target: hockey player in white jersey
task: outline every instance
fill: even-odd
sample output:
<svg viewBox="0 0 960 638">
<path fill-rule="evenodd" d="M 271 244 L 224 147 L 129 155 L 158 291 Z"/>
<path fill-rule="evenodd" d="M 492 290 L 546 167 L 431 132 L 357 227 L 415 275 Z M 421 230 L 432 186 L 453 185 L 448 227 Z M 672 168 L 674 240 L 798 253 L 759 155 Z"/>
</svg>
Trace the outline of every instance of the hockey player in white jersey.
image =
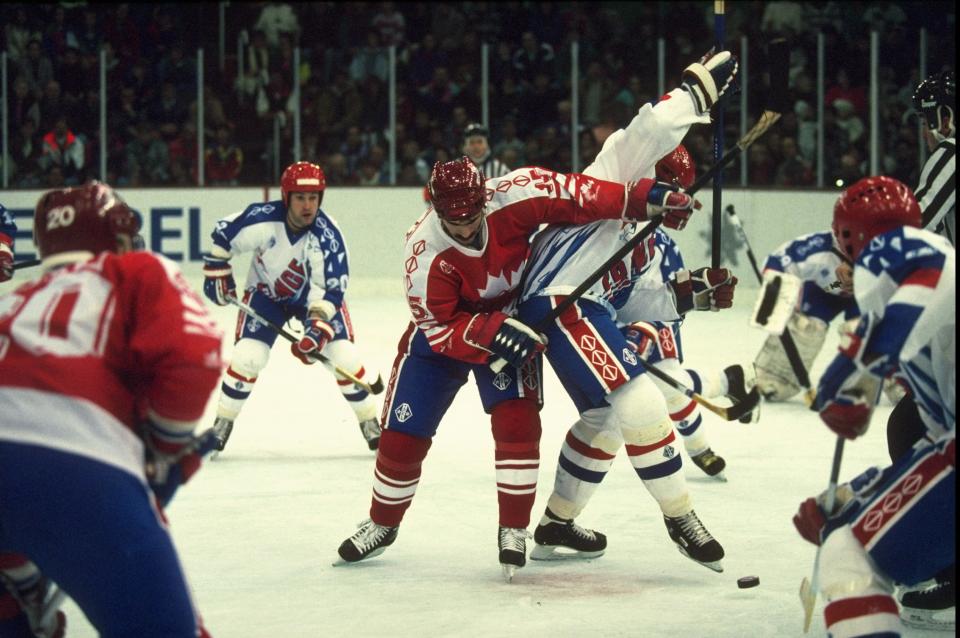
<svg viewBox="0 0 960 638">
<path fill-rule="evenodd" d="M 836 638 L 873 635 L 900 636 L 900 620 L 892 583 L 917 584 L 954 565 L 956 544 L 955 499 L 955 336 L 956 330 L 955 251 L 945 238 L 920 228 L 922 214 L 913 193 L 903 183 L 888 177 L 868 177 L 842 192 L 834 211 L 833 232 L 841 251 L 855 263 L 853 288 L 862 316 L 842 340 L 837 354 L 819 381 L 816 402 L 822 420 L 837 434 L 852 440 L 866 432 L 884 378 L 893 373 L 906 383 L 917 404 L 917 415 L 925 429 L 925 436 L 889 468 L 872 468 L 837 489 L 834 510 L 824 513 L 825 495 L 804 501 L 793 521 L 803 538 L 821 546 L 819 585 L 828 602 L 824 611 L 828 633 Z M 915 620 L 935 626 L 939 619 L 932 609 L 922 618 L 903 617 L 908 622 Z"/>
<path fill-rule="evenodd" d="M 618 450 L 625 444 L 636 473 L 660 506 L 669 535 L 684 555 L 716 571 L 722 571 L 723 548 L 709 533 L 694 512 L 664 395 L 650 378 L 621 329 L 634 321 L 678 321 L 688 310 L 730 307 L 736 280 L 726 269 L 683 270 L 665 284 L 658 269 L 651 269 L 655 241 L 653 235 L 619 263 L 544 331 L 548 341 L 547 357 L 581 415 L 567 435 L 560 456 L 554 491 L 535 535 L 536 546 L 531 558 L 550 558 L 559 545 L 576 550 L 582 557 L 601 554 L 606 542 L 604 535 L 578 527 L 573 522 L 608 470 Z M 683 87 L 665 94 L 656 105 L 645 105 L 627 127 L 612 134 L 585 174 L 624 183 L 655 174 L 655 162 L 675 149 L 692 123 L 709 123 L 709 109 L 723 97 L 731 94 L 738 63 L 729 52 L 722 51 L 684 69 Z M 549 227 L 536 238 L 517 314 L 527 325 L 535 325 L 614 251 L 641 230 L 642 224 L 601 221 L 582 227 Z"/>
<path fill-rule="evenodd" d="M 313 364 L 315 353 L 322 353 L 336 378 L 340 391 L 356 415 L 363 436 L 371 450 L 377 449 L 380 433 L 375 398 L 366 390 L 358 387 L 335 372 L 333 365 L 348 372 L 378 391 L 383 387 L 379 375 L 364 366 L 354 343 L 354 334 L 344 296 L 349 278 L 349 264 L 345 241 L 334 220 L 320 208 L 325 188 L 325 178 L 321 167 L 308 162 L 298 162 L 287 167 L 281 178 L 281 200 L 248 205 L 243 211 L 221 219 L 213 231 L 213 250 L 205 259 L 204 294 L 217 305 L 226 305 L 237 295 L 230 260 L 236 254 L 252 252 L 253 256 L 241 299 L 264 318 L 280 325 L 296 317 L 304 325 L 302 338 L 291 346 L 292 354 L 306 364 Z M 223 449 L 239 414 L 268 358 L 278 333 L 240 310 L 238 317 L 234 350 L 222 384 L 215 425 Z"/>
</svg>

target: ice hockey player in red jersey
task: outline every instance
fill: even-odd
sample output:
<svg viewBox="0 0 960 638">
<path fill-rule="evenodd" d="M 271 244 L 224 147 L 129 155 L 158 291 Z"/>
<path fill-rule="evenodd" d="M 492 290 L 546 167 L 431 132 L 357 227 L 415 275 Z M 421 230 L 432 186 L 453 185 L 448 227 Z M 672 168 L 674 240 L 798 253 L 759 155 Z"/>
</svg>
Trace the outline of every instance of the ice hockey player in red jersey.
<svg viewBox="0 0 960 638">
<path fill-rule="evenodd" d="M 74 600 L 102 636 L 209 637 L 197 613 L 162 511 L 176 491 L 199 467 L 201 458 L 217 444 L 212 429 L 197 437 L 193 431 L 221 374 L 221 331 L 174 264 L 162 256 L 134 250 L 139 224 L 133 212 L 108 185 L 92 183 L 77 187 L 50 191 L 41 197 L 35 211 L 34 234 L 44 273 L 0 298 L 0 404 L 4 405 L 0 428 L 0 552 L 0 573 L 17 603 L 0 598 L 0 636 L 33 636 L 22 628 L 53 613 L 44 609 L 45 578 L 54 582 Z"/>
<path fill-rule="evenodd" d="M 543 223 L 582 224 L 601 219 L 648 220 L 665 213 L 667 223 L 684 224 L 694 208 L 693 199 L 671 186 L 647 178 L 629 186 L 576 174 L 565 174 L 530 166 L 488 180 L 468 158 L 435 164 L 428 186 L 433 205 L 407 233 L 403 276 L 412 321 L 400 340 L 381 416 L 383 429 L 375 470 L 370 519 L 338 548 L 343 561 L 354 562 L 379 554 L 395 540 L 399 525 L 417 490 L 422 464 L 444 414 L 472 371 L 485 412 L 490 415 L 495 446 L 496 479 L 499 510 L 498 555 L 507 580 L 525 563 L 527 528 L 535 495 L 539 461 L 541 385 L 539 352 L 546 346 L 543 337 L 511 316 L 532 236 Z M 498 373 L 486 364 L 493 354 L 511 364 Z"/>
</svg>

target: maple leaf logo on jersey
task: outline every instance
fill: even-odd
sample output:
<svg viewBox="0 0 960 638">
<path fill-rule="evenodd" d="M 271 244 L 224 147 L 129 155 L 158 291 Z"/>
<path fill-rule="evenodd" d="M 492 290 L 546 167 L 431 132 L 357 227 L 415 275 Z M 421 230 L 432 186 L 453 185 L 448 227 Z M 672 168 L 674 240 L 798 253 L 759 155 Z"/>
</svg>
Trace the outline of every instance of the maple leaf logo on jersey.
<svg viewBox="0 0 960 638">
<path fill-rule="evenodd" d="M 596 200 L 599 194 L 599 185 L 594 179 L 584 179 L 579 190 L 581 206 Z"/>
<path fill-rule="evenodd" d="M 476 290 L 480 298 L 491 299 L 511 290 L 514 288 L 514 281 L 519 282 L 519 274 L 522 270 L 524 263 L 520 263 L 516 270 L 508 271 L 504 271 L 495 278 L 488 272 L 485 285 Z"/>
</svg>

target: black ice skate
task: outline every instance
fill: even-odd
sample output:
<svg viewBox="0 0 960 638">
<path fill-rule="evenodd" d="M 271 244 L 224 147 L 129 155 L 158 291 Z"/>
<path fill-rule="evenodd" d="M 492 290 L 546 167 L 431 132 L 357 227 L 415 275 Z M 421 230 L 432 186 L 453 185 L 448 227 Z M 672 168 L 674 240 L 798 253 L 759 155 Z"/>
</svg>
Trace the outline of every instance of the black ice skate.
<svg viewBox="0 0 960 638">
<path fill-rule="evenodd" d="M 379 555 L 397 539 L 398 527 L 388 527 L 377 524 L 368 519 L 361 523 L 357 532 L 342 543 L 338 549 L 338 554 L 343 561 L 351 563 L 356 562 Z"/>
<path fill-rule="evenodd" d="M 722 482 L 726 482 L 727 480 L 723 472 L 725 468 L 725 460 L 721 457 L 717 455 L 708 447 L 705 451 L 690 457 L 694 464 L 710 477 Z"/>
<path fill-rule="evenodd" d="M 234 421 L 221 417 L 217 417 L 212 428 L 218 441 L 217 446 L 210 456 L 211 460 L 216 459 L 220 452 L 223 451 L 232 432 Z"/>
<path fill-rule="evenodd" d="M 604 553 L 607 543 L 606 536 L 600 532 L 583 528 L 578 525 L 572 520 L 556 521 L 538 525 L 534 534 L 535 545 L 530 554 L 531 560 L 587 559 L 599 557 Z"/>
<path fill-rule="evenodd" d="M 732 401 L 738 404 L 751 405 L 757 406 L 752 411 L 738 418 L 741 423 L 749 423 L 758 421 L 760 413 L 760 392 L 756 385 L 756 374 L 752 364 L 747 368 L 741 365 L 728 366 L 724 371 L 728 384 L 728 390 L 726 396 Z"/>
<path fill-rule="evenodd" d="M 367 443 L 370 450 L 377 450 L 381 434 L 381 428 L 378 419 L 373 418 L 358 423 L 362 434 Z"/>
<path fill-rule="evenodd" d="M 511 582 L 516 570 L 526 565 L 526 539 L 531 536 L 525 528 L 508 528 L 500 526 L 498 536 L 499 558 L 505 580 Z"/>
<path fill-rule="evenodd" d="M 938 575 L 934 580 L 927 581 L 914 587 L 904 589 L 898 598 L 901 606 L 900 616 L 903 623 L 914 627 L 944 631 L 955 631 L 955 568 L 951 567 Z"/>
<path fill-rule="evenodd" d="M 721 560 L 724 556 L 724 550 L 706 529 L 692 509 L 688 514 L 674 518 L 665 516 L 664 521 L 670 537 L 677 545 L 680 552 L 689 558 L 717 572 L 723 572 Z"/>
</svg>

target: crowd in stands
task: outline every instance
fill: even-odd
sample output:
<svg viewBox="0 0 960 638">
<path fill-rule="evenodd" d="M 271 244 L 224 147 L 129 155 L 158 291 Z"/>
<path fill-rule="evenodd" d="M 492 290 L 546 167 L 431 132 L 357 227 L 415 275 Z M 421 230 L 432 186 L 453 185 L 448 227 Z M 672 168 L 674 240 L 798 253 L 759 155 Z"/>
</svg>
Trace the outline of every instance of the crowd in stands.
<svg viewBox="0 0 960 638">
<path fill-rule="evenodd" d="M 7 52 L 9 161 L 5 167 L 12 188 L 43 188 L 77 183 L 100 174 L 100 55 L 106 58 L 107 181 L 118 186 L 185 186 L 197 183 L 197 50 L 203 48 L 204 178 L 208 185 L 257 185 L 277 182 L 276 170 L 297 158 L 319 162 L 330 184 L 389 185 L 389 48 L 396 45 L 397 184 L 422 186 L 434 162 L 461 155 L 463 127 L 481 119 L 481 45 L 489 44 L 489 126 L 492 152 L 509 166 L 540 165 L 563 171 L 588 165 L 609 133 L 626 124 L 643 103 L 657 98 L 657 38 L 666 39 L 666 87 L 677 86 L 682 68 L 708 50 L 713 39 L 713 2 L 659 2 L 269 3 L 228 3 L 225 13 L 226 56 L 219 58 L 219 3 L 138 4 L 2 4 L 2 50 Z M 828 184 L 849 183 L 869 172 L 869 31 L 880 33 L 880 170 L 909 184 L 917 182 L 920 146 L 910 98 L 919 79 L 919 31 L 927 28 L 928 74 L 954 60 L 955 3 L 833 2 L 728 2 L 725 39 L 736 53 L 743 35 L 751 42 L 750 118 L 762 111 L 760 47 L 778 34 L 791 37 L 790 84 L 792 110 L 748 151 L 750 186 L 806 187 L 816 183 L 817 33 L 824 33 L 827 59 L 824 169 Z M 712 158 L 712 127 L 695 126 L 684 141 L 703 171 Z M 301 157 L 294 158 L 294 48 L 300 48 Z M 579 128 L 571 131 L 571 46 L 576 40 L 579 52 Z M 725 118 L 728 148 L 740 135 L 736 105 Z M 572 134 L 579 135 L 579 159 L 571 158 Z M 730 179 L 739 184 L 736 165 Z"/>
</svg>

